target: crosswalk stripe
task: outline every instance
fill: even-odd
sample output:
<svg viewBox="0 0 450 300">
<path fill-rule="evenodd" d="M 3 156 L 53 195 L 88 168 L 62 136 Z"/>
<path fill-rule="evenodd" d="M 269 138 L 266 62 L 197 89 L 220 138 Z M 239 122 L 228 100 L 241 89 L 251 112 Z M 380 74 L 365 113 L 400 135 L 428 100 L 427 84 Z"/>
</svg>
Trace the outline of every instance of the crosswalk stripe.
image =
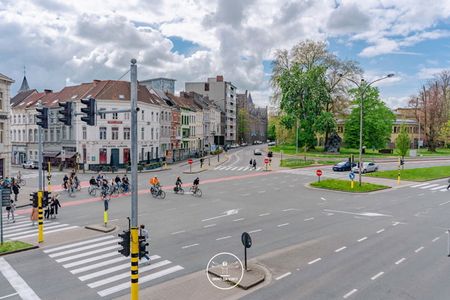
<svg viewBox="0 0 450 300">
<path fill-rule="evenodd" d="M 250 168 L 248 166 L 244 168 L 243 171 L 246 171 Z"/>
<path fill-rule="evenodd" d="M 103 259 L 108 257 L 115 256 L 119 255 L 119 253 L 114 251 L 114 252 L 107 253 L 102 255 L 96 256 L 79 261 L 77 261 L 63 265 L 64 268 L 70 268 L 81 265 L 91 262 Z"/>
<path fill-rule="evenodd" d="M 111 273 L 124 269 L 126 269 L 130 267 L 130 265 L 129 263 L 125 263 L 125 264 L 118 265 L 110 268 L 104 269 L 103 270 L 92 273 L 82 276 L 79 277 L 79 280 L 84 281 Z M 152 257 L 149 258 L 152 259 Z"/>
<path fill-rule="evenodd" d="M 130 277 L 129 272 L 125 272 L 117 275 L 88 284 L 89 288 L 94 288 L 122 279 Z M 151 264 L 151 265 L 140 268 L 139 269 L 139 273 L 141 274 L 147 271 L 148 271 L 167 265 L 171 263 L 169 260 L 165 260 L 157 263 Z"/>
<path fill-rule="evenodd" d="M 100 249 L 94 250 L 71 256 L 59 259 L 54 260 L 58 263 L 76 259 L 79 258 L 89 256 L 93 254 L 95 254 L 108 251 L 111 250 L 120 248 L 120 247 L 117 243 L 117 245 L 106 247 Z"/>
<path fill-rule="evenodd" d="M 73 274 L 76 274 L 91 270 L 96 268 L 105 266 L 119 262 L 123 261 L 124 260 L 129 260 L 129 258 L 124 256 L 121 256 L 116 258 L 104 261 L 101 262 L 76 269 L 69 271 Z"/>
<path fill-rule="evenodd" d="M 70 248 L 83 245 L 100 241 L 107 239 L 113 238 L 115 236 L 103 236 L 103 237 L 92 239 L 84 241 L 71 244 L 63 246 L 53 248 L 44 250 L 43 252 L 45 253 L 49 253 L 53 252 Z"/>
<path fill-rule="evenodd" d="M 146 276 L 141 277 L 139 280 L 140 283 L 144 283 L 164 276 L 184 269 L 184 268 L 178 265 Z M 128 282 L 118 285 L 112 287 L 98 292 L 99 295 L 103 297 L 117 292 L 126 289 L 130 287 L 130 283 L 128 280 Z"/>
<path fill-rule="evenodd" d="M 426 185 L 428 185 L 428 183 L 421 183 L 423 184 L 419 184 L 411 186 L 412 188 L 419 187 Z"/>
<path fill-rule="evenodd" d="M 220 166 L 218 166 L 213 169 L 216 170 L 220 168 Z"/>
<path fill-rule="evenodd" d="M 227 167 L 223 166 L 219 168 L 219 170 L 223 170 Z"/>
<path fill-rule="evenodd" d="M 429 189 L 432 190 L 436 190 L 440 189 L 445 188 L 448 186 L 446 185 L 443 185 Z"/>
<path fill-rule="evenodd" d="M 32 227 L 32 223 L 30 221 L 29 224 L 25 224 L 14 227 L 12 227 L 4 228 L 4 233 L 10 233 L 26 229 L 22 227 Z M 45 227 L 49 226 L 51 224 L 59 224 L 59 222 L 44 221 L 44 225 L 47 224 L 48 224 L 47 226 L 43 226 Z M 36 227 L 35 228 L 36 230 Z"/>
<path fill-rule="evenodd" d="M 228 167 L 224 170 L 229 170 L 233 167 L 229 166 L 231 167 Z"/>
<path fill-rule="evenodd" d="M 25 234 L 36 232 L 38 229 L 37 227 L 32 230 L 29 230 L 17 233 L 9 234 L 7 234 L 3 237 L 13 237 Z M 56 225 L 49 224 L 46 226 L 44 226 L 44 234 L 46 231 L 46 229 L 52 229 L 57 228 L 64 227 L 68 226 L 68 224 L 64 224 Z"/>
<path fill-rule="evenodd" d="M 21 219 L 21 220 L 25 219 L 29 219 L 29 216 L 19 215 L 15 215 L 15 219 L 17 220 Z M 4 221 L 7 217 L 7 214 L 3 214 L 2 217 Z"/>
<path fill-rule="evenodd" d="M 68 226 L 70 227 L 66 227 L 53 230 L 48 231 L 44 231 L 45 234 L 49 234 L 51 233 L 63 231 L 73 229 L 80 228 L 77 226 Z M 20 236 L 12 238 L 10 239 L 15 240 L 25 238 L 37 236 L 38 235 L 37 231 L 36 233 L 23 236 Z M 65 225 L 67 225 L 66 223 Z"/>
<path fill-rule="evenodd" d="M 86 250 L 100 247 L 106 245 L 118 242 L 122 239 L 117 238 L 117 239 L 108 240 L 108 241 L 85 246 L 60 252 L 54 253 L 55 254 L 51 254 L 48 256 L 52 258 L 57 257 L 63 256 L 65 255 L 74 253 Z"/>
<path fill-rule="evenodd" d="M 16 227 L 24 225 L 27 226 L 27 225 L 31 225 L 33 223 L 29 220 L 25 221 L 23 221 L 17 222 L 17 221 L 14 223 L 5 223 L 3 224 L 4 228 L 5 229 L 13 227 Z"/>
<path fill-rule="evenodd" d="M 447 188 L 446 188 L 439 190 L 439 191 L 443 192 L 448 191 Z"/>
<path fill-rule="evenodd" d="M 430 184 L 432 185 L 428 185 L 420 187 L 420 189 L 427 189 L 433 187 L 438 186 L 438 184 Z"/>
<path fill-rule="evenodd" d="M 255 170 L 257 171 L 261 170 L 261 167 L 259 167 Z"/>
<path fill-rule="evenodd" d="M 240 167 L 236 170 L 240 171 L 245 167 Z"/>
<path fill-rule="evenodd" d="M 234 167 L 231 169 L 232 171 L 237 169 L 239 167 Z"/>
</svg>

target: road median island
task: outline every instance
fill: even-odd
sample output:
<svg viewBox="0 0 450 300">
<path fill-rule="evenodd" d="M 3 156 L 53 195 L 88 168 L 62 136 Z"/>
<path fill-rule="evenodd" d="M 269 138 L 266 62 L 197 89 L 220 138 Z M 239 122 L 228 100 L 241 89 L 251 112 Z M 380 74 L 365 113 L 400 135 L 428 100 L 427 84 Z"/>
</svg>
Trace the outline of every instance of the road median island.
<svg viewBox="0 0 450 300">
<path fill-rule="evenodd" d="M 450 176 L 450 166 L 438 166 L 436 167 L 419 168 L 400 170 L 400 176 L 401 180 L 415 181 L 419 182 L 424 181 L 428 181 L 438 179 L 446 178 Z M 365 176 L 384 178 L 393 179 L 397 179 L 398 174 L 398 170 L 390 170 L 388 171 L 381 171 L 368 174 Z"/>
<path fill-rule="evenodd" d="M 360 187 L 358 182 L 354 182 L 354 186 L 352 190 L 351 186 L 351 182 L 348 180 L 330 179 L 326 179 L 319 182 L 314 182 L 310 184 L 310 186 L 323 189 L 339 191 L 355 193 L 360 193 L 371 192 L 390 188 L 389 186 L 374 184 L 365 182 L 364 181 Z"/>
<path fill-rule="evenodd" d="M 309 160 L 305 160 L 301 158 L 286 158 L 288 159 L 283 159 L 280 163 L 280 167 L 285 167 L 294 169 L 295 168 L 300 168 L 312 166 L 319 166 L 333 164 L 336 162 L 334 161 L 325 161 Z"/>
<path fill-rule="evenodd" d="M 23 242 L 19 241 L 7 241 L 2 244 L 0 244 L 0 256 L 24 251 L 33 249 L 38 248 L 38 246 Z"/>
</svg>

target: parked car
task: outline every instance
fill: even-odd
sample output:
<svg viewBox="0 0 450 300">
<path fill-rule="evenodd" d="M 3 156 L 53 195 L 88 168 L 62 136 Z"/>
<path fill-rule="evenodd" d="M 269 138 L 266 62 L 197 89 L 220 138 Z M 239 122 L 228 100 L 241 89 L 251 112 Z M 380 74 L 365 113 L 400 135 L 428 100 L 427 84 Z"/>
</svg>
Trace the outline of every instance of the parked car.
<svg viewBox="0 0 450 300">
<path fill-rule="evenodd" d="M 232 149 L 240 147 L 239 146 L 239 144 L 234 144 L 230 145 L 231 150 Z"/>
<path fill-rule="evenodd" d="M 376 172 L 377 171 L 379 167 L 373 162 L 363 162 L 362 173 L 372 172 Z M 359 168 L 360 167 L 356 166 L 352 168 L 352 171 L 355 173 L 359 173 Z"/>
<path fill-rule="evenodd" d="M 262 155 L 262 151 L 259 149 L 255 149 L 254 151 L 254 155 Z"/>
<path fill-rule="evenodd" d="M 253 143 L 253 145 L 257 145 L 262 144 L 262 142 L 258 140 L 255 140 Z"/>
<path fill-rule="evenodd" d="M 243 144 L 242 142 L 240 146 L 243 147 L 248 145 L 248 144 L 244 142 Z"/>
<path fill-rule="evenodd" d="M 22 165 L 24 169 L 38 169 L 39 163 L 36 161 L 28 161 L 22 164 Z"/>
<path fill-rule="evenodd" d="M 356 163 L 350 163 L 349 161 L 346 161 L 338 163 L 332 167 L 333 171 L 341 172 L 342 171 L 349 171 L 354 167 L 356 166 Z"/>
<path fill-rule="evenodd" d="M 275 146 L 276 144 L 276 142 L 274 141 L 270 142 L 269 141 L 268 146 Z"/>
</svg>

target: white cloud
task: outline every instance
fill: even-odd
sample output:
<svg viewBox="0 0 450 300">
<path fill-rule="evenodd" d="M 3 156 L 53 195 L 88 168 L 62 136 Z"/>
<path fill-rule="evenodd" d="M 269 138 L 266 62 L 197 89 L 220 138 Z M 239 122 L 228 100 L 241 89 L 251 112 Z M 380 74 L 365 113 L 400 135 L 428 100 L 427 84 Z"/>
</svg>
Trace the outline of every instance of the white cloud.
<svg viewBox="0 0 450 300">
<path fill-rule="evenodd" d="M 424 67 L 420 69 L 417 75 L 418 78 L 425 80 L 433 78 L 436 75 L 441 72 L 445 70 L 447 70 L 450 68 L 431 67 L 433 68 L 431 68 Z"/>
</svg>

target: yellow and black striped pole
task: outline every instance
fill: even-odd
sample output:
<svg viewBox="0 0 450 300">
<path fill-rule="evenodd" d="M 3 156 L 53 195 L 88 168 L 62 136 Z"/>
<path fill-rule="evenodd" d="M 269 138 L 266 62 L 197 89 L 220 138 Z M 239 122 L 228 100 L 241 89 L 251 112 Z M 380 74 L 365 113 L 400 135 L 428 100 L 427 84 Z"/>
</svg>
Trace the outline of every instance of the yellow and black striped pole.
<svg viewBox="0 0 450 300">
<path fill-rule="evenodd" d="M 139 251 L 139 243 L 138 228 L 136 227 L 132 227 L 131 230 L 131 285 L 131 300 L 138 300 L 139 285 L 138 282 L 138 273 Z"/>
<path fill-rule="evenodd" d="M 50 194 L 51 190 L 51 164 L 52 163 L 48 162 L 48 173 L 47 178 L 48 182 L 47 189 Z"/>
<path fill-rule="evenodd" d="M 43 202 L 43 191 L 38 191 L 38 243 L 42 243 L 44 241 L 43 226 L 43 206 L 42 208 Z"/>
<path fill-rule="evenodd" d="M 400 184 L 400 171 L 401 163 L 401 159 L 399 156 L 398 163 L 398 171 L 397 184 Z"/>
</svg>

